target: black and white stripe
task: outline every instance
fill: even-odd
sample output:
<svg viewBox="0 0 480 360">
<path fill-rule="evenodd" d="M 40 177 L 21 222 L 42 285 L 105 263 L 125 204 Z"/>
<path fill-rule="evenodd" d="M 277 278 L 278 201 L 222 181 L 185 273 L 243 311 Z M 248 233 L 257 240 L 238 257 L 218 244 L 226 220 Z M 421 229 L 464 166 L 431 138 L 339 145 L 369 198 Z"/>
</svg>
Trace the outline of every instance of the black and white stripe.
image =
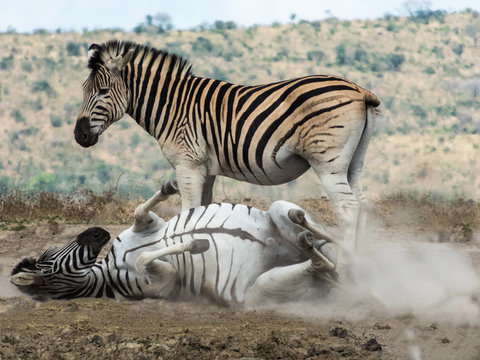
<svg viewBox="0 0 480 360">
<path fill-rule="evenodd" d="M 40 298 L 68 299 L 82 297 L 93 297 L 126 298 L 204 296 L 223 303 L 243 303 L 247 291 L 259 276 L 273 267 L 298 263 L 309 259 L 296 246 L 294 234 L 290 240 L 273 224 L 271 214 L 245 205 L 225 204 L 213 204 L 182 212 L 166 223 L 162 228 L 148 234 L 134 232 L 133 227 L 123 232 L 113 241 L 111 249 L 103 260 L 95 263 L 101 248 L 110 238 L 106 235 L 83 244 L 78 239 L 63 247 L 49 248 L 38 260 L 25 259 L 16 266 L 12 273 L 12 277 L 19 274 L 36 276 L 30 287 L 19 287 L 24 291 Z M 172 267 L 175 278 L 171 281 L 152 264 L 147 265 L 144 272 L 135 271 L 135 262 L 141 254 L 171 247 L 177 244 L 190 243 L 195 240 L 207 240 L 211 246 L 199 255 L 187 251 L 180 254 L 164 256 L 157 260 Z"/>
<path fill-rule="evenodd" d="M 365 201 L 360 182 L 360 176 L 367 147 L 372 134 L 376 108 L 381 101 L 371 92 L 343 78 L 329 75 L 316 75 L 256 86 L 245 86 L 193 75 L 190 67 L 184 59 L 164 51 L 128 42 L 111 41 L 100 45 L 92 45 L 89 61 L 90 75 L 84 85 L 84 102 L 75 127 L 75 139 L 83 146 L 92 146 L 98 141 L 98 137 L 108 126 L 126 113 L 157 140 L 169 162 L 175 167 L 184 209 L 211 203 L 215 176 L 222 175 L 256 184 L 269 185 L 285 183 L 296 178 L 312 167 L 322 182 L 342 226 L 356 228 L 359 205 Z M 355 238 L 355 234 L 347 233 L 346 238 Z"/>
</svg>

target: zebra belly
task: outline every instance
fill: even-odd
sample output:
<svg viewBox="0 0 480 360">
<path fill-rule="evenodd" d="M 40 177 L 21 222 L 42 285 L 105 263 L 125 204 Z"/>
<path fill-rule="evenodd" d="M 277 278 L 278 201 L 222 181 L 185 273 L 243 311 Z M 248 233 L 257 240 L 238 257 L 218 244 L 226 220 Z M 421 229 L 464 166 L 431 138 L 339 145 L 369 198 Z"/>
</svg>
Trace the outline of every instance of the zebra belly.
<svg viewBox="0 0 480 360">
<path fill-rule="evenodd" d="M 210 240 L 210 249 L 201 254 L 186 254 L 173 257 L 172 264 L 177 268 L 181 294 L 188 295 L 202 295 L 220 302 L 239 303 L 243 302 L 247 290 L 259 276 L 269 268 L 269 253 L 265 254 L 264 248 L 258 244 L 251 244 L 240 243 L 237 237 L 225 235 L 219 240 Z"/>
<path fill-rule="evenodd" d="M 238 180 L 260 185 L 277 185 L 286 183 L 296 179 L 307 171 L 310 167 L 309 163 L 298 155 L 290 154 L 287 156 L 277 156 L 276 161 L 274 161 L 270 158 L 264 160 L 261 168 L 255 164 L 249 169 L 245 167 L 240 169 L 223 162 L 222 166 L 213 166 L 210 168 L 209 175 L 223 175 Z"/>
</svg>

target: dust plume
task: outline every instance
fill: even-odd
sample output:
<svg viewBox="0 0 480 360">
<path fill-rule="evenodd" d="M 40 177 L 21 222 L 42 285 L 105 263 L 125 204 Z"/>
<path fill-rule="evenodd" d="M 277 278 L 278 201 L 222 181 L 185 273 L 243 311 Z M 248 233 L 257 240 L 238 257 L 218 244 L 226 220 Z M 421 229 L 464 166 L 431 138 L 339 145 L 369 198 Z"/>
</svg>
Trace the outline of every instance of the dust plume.
<svg viewBox="0 0 480 360">
<path fill-rule="evenodd" d="M 404 233 L 397 240 L 390 230 L 375 234 L 370 234 L 368 244 L 350 260 L 349 264 L 340 269 L 340 282 L 326 298 L 308 304 L 304 303 L 282 307 L 280 311 L 328 320 L 343 319 L 353 321 L 359 321 L 373 315 L 392 316 L 414 316 L 418 318 L 449 321 L 460 324 L 480 324 L 480 303 L 477 297 L 480 293 L 480 277 L 473 264 L 480 262 L 480 249 L 474 246 L 463 247 L 457 244 L 425 242 L 410 235 L 407 240 Z"/>
</svg>

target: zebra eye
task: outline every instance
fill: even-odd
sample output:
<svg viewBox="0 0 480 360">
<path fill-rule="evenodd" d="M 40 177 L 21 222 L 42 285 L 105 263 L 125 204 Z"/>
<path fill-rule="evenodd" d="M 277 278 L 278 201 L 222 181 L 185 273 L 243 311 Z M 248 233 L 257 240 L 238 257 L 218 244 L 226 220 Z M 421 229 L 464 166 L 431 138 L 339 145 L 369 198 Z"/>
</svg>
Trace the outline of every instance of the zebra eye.
<svg viewBox="0 0 480 360">
<path fill-rule="evenodd" d="M 105 95 L 109 92 L 109 88 L 100 88 L 98 92 L 99 95 Z"/>
</svg>

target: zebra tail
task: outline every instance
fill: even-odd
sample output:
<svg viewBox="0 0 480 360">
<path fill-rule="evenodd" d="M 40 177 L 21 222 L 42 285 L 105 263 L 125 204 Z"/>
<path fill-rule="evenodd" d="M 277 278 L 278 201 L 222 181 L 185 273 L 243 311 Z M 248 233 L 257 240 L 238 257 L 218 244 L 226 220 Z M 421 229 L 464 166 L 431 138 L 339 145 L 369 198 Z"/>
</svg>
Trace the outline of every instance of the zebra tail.
<svg viewBox="0 0 480 360">
<path fill-rule="evenodd" d="M 380 99 L 373 93 L 370 91 L 365 89 L 361 89 L 364 91 L 362 91 L 365 99 L 365 103 L 367 107 L 373 106 L 371 107 L 378 107 L 381 103 Z"/>
</svg>

